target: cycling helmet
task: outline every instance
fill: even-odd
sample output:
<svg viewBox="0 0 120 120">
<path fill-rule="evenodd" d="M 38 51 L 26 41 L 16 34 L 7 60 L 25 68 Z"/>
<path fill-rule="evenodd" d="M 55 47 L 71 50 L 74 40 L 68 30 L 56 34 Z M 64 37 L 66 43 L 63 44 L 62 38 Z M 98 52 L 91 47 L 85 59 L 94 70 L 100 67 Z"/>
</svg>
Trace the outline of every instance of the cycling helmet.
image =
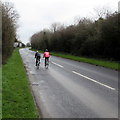
<svg viewBox="0 0 120 120">
<path fill-rule="evenodd" d="M 48 49 L 44 50 L 47 52 L 48 52 Z"/>
</svg>

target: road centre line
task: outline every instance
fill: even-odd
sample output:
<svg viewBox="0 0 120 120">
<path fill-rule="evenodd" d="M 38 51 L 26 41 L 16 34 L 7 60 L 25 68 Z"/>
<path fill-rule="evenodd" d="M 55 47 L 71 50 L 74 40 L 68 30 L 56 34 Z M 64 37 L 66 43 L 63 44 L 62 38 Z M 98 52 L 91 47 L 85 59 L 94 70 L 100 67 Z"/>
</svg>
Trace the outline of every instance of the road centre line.
<svg viewBox="0 0 120 120">
<path fill-rule="evenodd" d="M 63 66 L 54 62 L 50 62 L 52 63 L 62 68 L 63 68 Z"/>
<path fill-rule="evenodd" d="M 73 71 L 72 72 L 76 74 L 89 80 L 103 86 L 108 88 L 112 90 L 114 90 L 116 89 L 109 86 L 99 82 L 93 79 L 83 75 L 77 72 Z"/>
</svg>

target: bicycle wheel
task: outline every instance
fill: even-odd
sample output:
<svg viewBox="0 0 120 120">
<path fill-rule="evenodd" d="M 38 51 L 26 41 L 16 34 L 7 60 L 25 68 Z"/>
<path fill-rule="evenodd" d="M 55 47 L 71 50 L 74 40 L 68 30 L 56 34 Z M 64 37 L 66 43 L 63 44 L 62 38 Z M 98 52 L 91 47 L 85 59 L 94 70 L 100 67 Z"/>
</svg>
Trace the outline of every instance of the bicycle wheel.
<svg viewBox="0 0 120 120">
<path fill-rule="evenodd" d="M 46 68 L 48 68 L 49 64 L 48 59 L 46 61 Z"/>
<path fill-rule="evenodd" d="M 37 60 L 37 69 L 39 69 L 40 61 L 41 60 Z"/>
</svg>

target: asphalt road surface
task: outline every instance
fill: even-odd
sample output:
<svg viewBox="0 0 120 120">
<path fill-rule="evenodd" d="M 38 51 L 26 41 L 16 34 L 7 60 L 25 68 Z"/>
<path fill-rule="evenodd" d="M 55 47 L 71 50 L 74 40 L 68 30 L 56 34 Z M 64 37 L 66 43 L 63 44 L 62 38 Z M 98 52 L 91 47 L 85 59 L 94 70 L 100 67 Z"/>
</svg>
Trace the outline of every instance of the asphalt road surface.
<svg viewBox="0 0 120 120">
<path fill-rule="evenodd" d="M 29 76 L 30 84 L 35 100 L 43 118 L 118 118 L 118 72 L 113 70 L 85 63 L 78 62 L 53 56 L 50 57 L 50 64 L 48 69 L 47 70 L 44 66 L 44 60 L 42 57 L 40 67 L 38 70 L 35 65 L 35 60 L 34 56 L 35 52 L 32 51 L 27 48 L 19 49 L 28 75 Z"/>
</svg>

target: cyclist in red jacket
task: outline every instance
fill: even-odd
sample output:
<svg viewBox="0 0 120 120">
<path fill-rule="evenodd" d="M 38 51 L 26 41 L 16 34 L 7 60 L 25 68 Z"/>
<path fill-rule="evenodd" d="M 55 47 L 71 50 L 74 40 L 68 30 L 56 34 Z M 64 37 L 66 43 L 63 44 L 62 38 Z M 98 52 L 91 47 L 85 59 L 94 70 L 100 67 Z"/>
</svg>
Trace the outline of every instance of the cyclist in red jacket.
<svg viewBox="0 0 120 120">
<path fill-rule="evenodd" d="M 50 62 L 49 61 L 50 54 L 48 50 L 49 49 L 46 49 L 43 55 L 43 58 L 45 58 L 45 68 L 46 66 L 46 61 Z"/>
</svg>

